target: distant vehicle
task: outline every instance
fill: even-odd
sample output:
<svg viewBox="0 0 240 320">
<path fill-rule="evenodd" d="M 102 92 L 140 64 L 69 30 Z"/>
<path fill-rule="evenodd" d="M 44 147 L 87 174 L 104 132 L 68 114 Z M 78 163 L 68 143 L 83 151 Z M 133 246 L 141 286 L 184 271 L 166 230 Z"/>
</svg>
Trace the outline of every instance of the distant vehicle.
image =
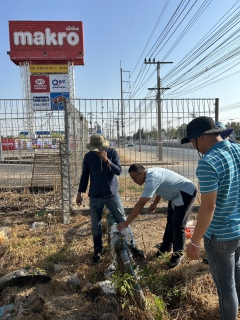
<svg viewBox="0 0 240 320">
<path fill-rule="evenodd" d="M 134 143 L 130 141 L 129 143 L 128 141 L 128 147 L 133 147 L 134 145 Z"/>
</svg>

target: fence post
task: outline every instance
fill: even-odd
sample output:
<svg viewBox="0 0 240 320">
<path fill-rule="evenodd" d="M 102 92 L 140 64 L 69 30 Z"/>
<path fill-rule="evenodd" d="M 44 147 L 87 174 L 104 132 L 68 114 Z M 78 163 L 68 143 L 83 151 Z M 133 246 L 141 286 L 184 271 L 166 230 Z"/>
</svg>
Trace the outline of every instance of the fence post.
<svg viewBox="0 0 240 320">
<path fill-rule="evenodd" d="M 62 211 L 63 223 L 65 224 L 69 224 L 70 222 L 71 199 L 71 195 L 70 174 L 70 160 L 69 139 L 69 134 L 68 113 L 68 104 L 67 99 L 64 99 L 64 111 L 65 133 L 65 139 L 64 141 L 60 143 L 60 147 L 61 167 L 61 176 L 62 198 Z"/>
<path fill-rule="evenodd" d="M 216 98 L 215 101 L 215 122 L 218 122 L 219 120 L 219 98 Z"/>
</svg>

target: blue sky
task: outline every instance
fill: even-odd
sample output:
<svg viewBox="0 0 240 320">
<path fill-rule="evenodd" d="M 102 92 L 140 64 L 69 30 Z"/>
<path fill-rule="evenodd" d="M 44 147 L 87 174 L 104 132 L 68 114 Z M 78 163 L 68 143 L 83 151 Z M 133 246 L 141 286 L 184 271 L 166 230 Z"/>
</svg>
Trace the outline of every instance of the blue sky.
<svg viewBox="0 0 240 320">
<path fill-rule="evenodd" d="M 136 78 L 142 66 L 145 56 L 150 50 L 169 21 L 180 0 L 170 0 L 166 9 L 154 33 L 152 32 L 166 1 L 147 0 L 64 0 L 53 1 L 45 0 L 40 1 L 30 0 L 10 0 L 1 2 L 0 23 L 0 34 L 1 48 L 0 52 L 1 76 L 1 94 L 0 99 L 21 98 L 20 69 L 11 61 L 6 53 L 9 49 L 8 20 L 64 20 L 83 21 L 84 27 L 85 59 L 85 66 L 75 66 L 75 75 L 76 97 L 81 98 L 121 98 L 120 75 L 120 63 L 123 70 L 131 72 L 131 82 Z M 185 36 L 168 56 L 165 61 L 173 61 L 171 65 L 166 64 L 161 67 L 161 77 L 167 74 L 198 42 L 237 1 L 233 0 L 212 0 L 207 8 Z M 220 98 L 220 107 L 231 105 L 240 101 L 239 85 L 240 81 L 240 73 L 209 86 L 202 89 L 178 96 L 174 98 Z M 144 98 L 149 92 L 147 88 L 156 86 L 156 72 L 141 90 L 135 98 Z M 220 120 L 227 122 L 231 118 L 240 120 L 240 114 L 238 109 L 231 109 L 227 112 L 222 112 Z M 156 56 L 156 60 L 161 60 L 176 39 L 178 29 L 169 42 Z M 211 74 L 207 72 L 198 79 L 207 79 Z M 236 65 L 229 73 L 240 70 L 240 65 Z M 123 72 L 123 80 L 129 80 L 127 72 Z M 197 6 L 204 2 L 203 0 L 198 2 Z M 186 17 L 184 21 L 188 21 L 191 17 Z M 149 73 L 154 71 L 153 65 Z M 142 57 L 143 48 L 146 49 Z M 152 39 L 148 41 L 152 33 Z M 195 1 L 191 0 L 192 6 Z"/>
</svg>

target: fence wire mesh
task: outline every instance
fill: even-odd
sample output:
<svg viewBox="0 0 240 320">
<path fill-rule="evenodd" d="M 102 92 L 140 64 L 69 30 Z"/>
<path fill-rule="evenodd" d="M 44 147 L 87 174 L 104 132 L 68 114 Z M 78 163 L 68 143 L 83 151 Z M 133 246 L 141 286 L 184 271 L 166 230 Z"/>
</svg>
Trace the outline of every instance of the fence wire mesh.
<svg viewBox="0 0 240 320">
<path fill-rule="evenodd" d="M 68 136 L 69 154 L 70 181 L 69 192 L 73 209 L 82 169 L 82 162 L 90 136 L 95 133 L 102 133 L 110 142 L 110 146 L 118 151 L 122 166 L 122 173 L 119 178 L 120 194 L 125 208 L 132 207 L 141 195 L 142 187 L 135 184 L 129 177 L 128 170 L 129 165 L 133 163 L 141 163 L 147 168 L 155 166 L 160 166 L 174 171 L 197 183 L 195 173 L 199 155 L 190 145 L 181 145 L 180 141 L 186 132 L 186 125 L 195 117 L 205 115 L 213 117 L 218 116 L 217 110 L 217 99 L 174 99 L 170 100 L 140 99 L 131 100 L 111 99 L 82 99 L 70 100 L 66 105 L 68 110 L 49 110 L 33 111 L 29 109 L 29 100 L 0 100 L 0 133 L 1 137 L 0 160 L 0 186 L 2 203 L 1 207 L 2 211 L 27 210 L 37 211 L 46 210 L 61 210 L 62 201 L 61 184 L 61 161 L 60 145 Z M 87 193 L 84 206 L 88 206 Z"/>
</svg>

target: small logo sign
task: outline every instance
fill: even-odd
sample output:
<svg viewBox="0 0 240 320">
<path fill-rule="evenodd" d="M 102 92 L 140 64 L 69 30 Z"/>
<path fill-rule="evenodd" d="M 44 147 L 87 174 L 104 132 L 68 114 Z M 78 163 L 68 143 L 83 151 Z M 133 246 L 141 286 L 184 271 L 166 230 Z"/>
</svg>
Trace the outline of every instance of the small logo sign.
<svg viewBox="0 0 240 320">
<path fill-rule="evenodd" d="M 36 79 L 35 82 L 37 85 L 42 85 L 46 82 L 42 79 Z"/>
</svg>

